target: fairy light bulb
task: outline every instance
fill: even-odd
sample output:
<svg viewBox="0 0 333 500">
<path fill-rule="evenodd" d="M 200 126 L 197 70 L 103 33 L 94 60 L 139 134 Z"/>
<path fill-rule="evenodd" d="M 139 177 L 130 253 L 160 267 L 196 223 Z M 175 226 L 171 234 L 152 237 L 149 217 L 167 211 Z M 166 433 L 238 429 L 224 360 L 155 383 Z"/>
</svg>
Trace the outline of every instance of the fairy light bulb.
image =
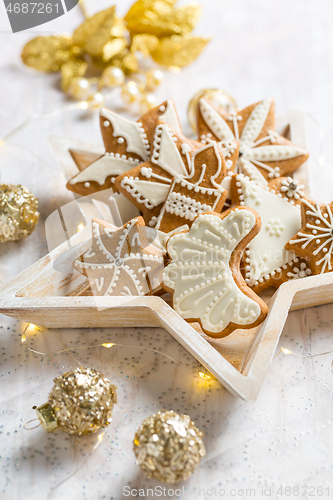
<svg viewBox="0 0 333 500">
<path fill-rule="evenodd" d="M 102 93 L 98 92 L 96 92 L 87 99 L 89 107 L 91 108 L 98 109 L 102 107 L 104 105 L 105 99 Z"/>
<path fill-rule="evenodd" d="M 133 81 L 130 81 L 124 85 L 122 89 L 121 96 L 125 103 L 130 104 L 134 103 L 138 98 L 140 94 L 140 92 L 137 84 Z"/>
<path fill-rule="evenodd" d="M 143 94 L 140 100 L 140 108 L 142 113 L 144 113 L 150 110 L 155 106 L 156 106 L 156 99 L 154 95 L 150 93 L 146 93 L 148 94 Z"/>
<path fill-rule="evenodd" d="M 156 89 L 163 81 L 164 77 L 163 72 L 160 70 L 151 70 L 146 73 L 146 85 L 148 90 L 152 91 Z"/>
<path fill-rule="evenodd" d="M 106 68 L 105 69 L 102 74 L 102 79 L 104 83 L 107 87 L 112 87 L 121 86 L 124 84 L 125 80 L 125 76 L 124 71 L 120 68 L 114 66 L 110 66 Z"/>
<path fill-rule="evenodd" d="M 88 79 L 80 77 L 76 77 L 78 78 L 74 78 L 69 88 L 68 93 L 74 98 L 78 100 L 85 100 L 90 95 L 91 91 L 91 84 Z"/>
</svg>

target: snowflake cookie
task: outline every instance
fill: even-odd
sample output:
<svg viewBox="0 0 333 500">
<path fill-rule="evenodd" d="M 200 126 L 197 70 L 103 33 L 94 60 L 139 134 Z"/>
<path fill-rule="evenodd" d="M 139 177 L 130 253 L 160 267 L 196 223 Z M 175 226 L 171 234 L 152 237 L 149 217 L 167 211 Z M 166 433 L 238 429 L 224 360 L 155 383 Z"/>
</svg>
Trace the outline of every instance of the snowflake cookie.
<svg viewBox="0 0 333 500">
<path fill-rule="evenodd" d="M 168 196 L 174 178 L 183 179 L 188 179 L 189 183 L 201 181 L 209 175 L 212 179 L 210 189 L 218 189 L 220 195 L 224 190 L 219 186 L 226 172 L 225 161 L 220 148 L 213 149 L 212 145 L 204 146 L 200 142 L 191 141 L 163 122 L 158 122 L 155 132 L 151 157 L 148 161 L 117 177 L 115 184 L 118 190 L 128 198 L 142 213 L 147 225 L 151 227 L 155 226 L 161 210 Z M 198 154 L 198 168 L 191 159 L 197 150 Z M 216 167 L 216 154 L 217 150 L 220 160 L 219 165 Z M 199 162 L 201 156 L 206 158 L 205 168 L 203 168 L 204 161 Z M 198 196 L 199 203 L 206 204 Z M 200 185 L 194 187 L 200 192 Z M 180 219 L 179 225 L 185 223 Z M 185 187 L 184 192 L 187 196 L 187 191 Z M 209 165 L 211 160 L 214 165 Z M 202 150 L 202 156 L 198 153 Z M 212 206 L 210 201 L 207 205 Z"/>
<path fill-rule="evenodd" d="M 263 321 L 267 313 L 267 305 L 246 285 L 239 268 L 244 248 L 258 232 L 260 228 L 260 220 L 255 211 L 249 208 L 237 207 L 221 214 L 211 213 L 205 213 L 197 216 L 190 230 L 173 235 L 167 242 L 167 250 L 171 260 L 164 270 L 163 279 L 163 287 L 173 295 L 173 306 L 176 312 L 188 322 L 194 322 L 199 321 L 204 332 L 211 337 L 220 338 L 229 334 L 237 328 L 248 329 L 256 326 Z"/>
<path fill-rule="evenodd" d="M 287 250 L 293 250 L 299 256 L 307 259 L 312 266 L 313 274 L 319 274 L 333 271 L 333 201 L 329 204 L 320 204 L 303 199 L 302 202 L 302 226 L 299 232 L 290 240 L 286 246 Z"/>
<path fill-rule="evenodd" d="M 285 178 L 280 178 L 272 181 L 265 187 L 259 186 L 243 175 L 235 175 L 231 180 L 231 195 L 233 204 L 252 208 L 258 212 L 262 222 L 262 230 L 250 243 L 245 252 L 245 266 L 244 273 L 246 283 L 257 293 L 264 289 L 272 286 L 277 288 L 284 282 L 294 278 L 290 274 L 297 265 L 306 265 L 306 274 L 311 273 L 311 265 L 305 260 L 296 258 L 296 254 L 290 247 L 288 250 L 284 247 L 301 227 L 301 213 L 300 208 L 301 198 L 293 200 L 279 190 L 284 186 Z"/>
<path fill-rule="evenodd" d="M 135 122 L 127 119 L 110 110 L 103 108 L 100 113 L 100 125 L 106 152 L 101 156 L 81 151 L 71 151 L 72 156 L 81 171 L 66 184 L 68 189 L 80 195 L 87 195 L 110 188 L 115 190 L 114 181 L 116 177 L 131 169 L 136 165 L 149 159 L 151 144 L 157 121 L 161 118 L 179 132 L 181 129 L 174 102 L 170 99 L 146 113 Z"/>
<path fill-rule="evenodd" d="M 74 268 L 88 278 L 93 295 L 98 296 L 136 296 L 149 295 L 161 288 L 161 277 L 164 266 L 163 254 L 155 247 L 149 244 L 144 223 L 142 216 L 133 219 L 122 227 L 115 231 L 107 222 L 97 219 L 92 219 L 92 246 L 74 262 Z"/>
<path fill-rule="evenodd" d="M 199 138 L 207 138 L 218 141 L 239 141 L 239 155 L 235 169 L 236 173 L 242 173 L 260 185 L 266 185 L 269 180 L 291 173 L 304 163 L 308 157 L 308 152 L 294 145 L 288 140 L 275 132 L 275 115 L 273 98 L 267 98 L 240 111 L 236 114 L 228 114 L 215 107 L 213 103 L 206 98 L 201 98 L 198 105 L 197 114 L 197 125 Z"/>
</svg>

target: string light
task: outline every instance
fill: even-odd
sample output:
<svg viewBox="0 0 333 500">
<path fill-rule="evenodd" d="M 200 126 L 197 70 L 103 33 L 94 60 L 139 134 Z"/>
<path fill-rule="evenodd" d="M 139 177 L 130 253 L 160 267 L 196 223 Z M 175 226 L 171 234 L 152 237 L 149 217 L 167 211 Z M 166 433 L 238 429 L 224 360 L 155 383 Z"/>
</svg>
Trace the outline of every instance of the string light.
<svg viewBox="0 0 333 500">
<path fill-rule="evenodd" d="M 117 347 L 133 348 L 147 351 L 156 353 L 161 355 L 169 359 L 176 364 L 180 365 L 193 373 L 195 370 L 190 368 L 182 363 L 176 360 L 170 356 L 162 352 L 155 349 L 141 346 L 133 345 L 129 345 L 117 343 L 112 343 L 108 342 L 95 345 L 81 346 L 74 348 L 67 348 L 63 342 L 59 338 L 53 334 L 65 347 L 65 348 L 58 351 L 47 353 L 41 352 L 33 349 L 29 347 L 25 346 L 26 349 L 35 354 L 39 355 L 48 356 L 60 354 L 66 352 L 68 352 L 78 364 L 82 365 L 71 353 L 70 351 L 75 351 L 85 349 L 103 347 L 109 349 L 114 346 Z M 203 372 L 204 371 L 195 372 L 204 380 L 212 380 L 212 376 Z"/>
<path fill-rule="evenodd" d="M 83 230 L 85 226 L 84 225 L 83 223 L 80 223 L 77 228 L 77 232 L 79 232 Z"/>
</svg>

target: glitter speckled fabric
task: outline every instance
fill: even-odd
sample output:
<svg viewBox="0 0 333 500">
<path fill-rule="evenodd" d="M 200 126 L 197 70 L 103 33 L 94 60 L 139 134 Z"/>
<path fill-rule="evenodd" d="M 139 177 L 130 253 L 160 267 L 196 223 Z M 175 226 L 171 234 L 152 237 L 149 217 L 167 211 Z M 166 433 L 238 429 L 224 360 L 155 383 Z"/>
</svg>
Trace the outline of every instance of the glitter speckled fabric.
<svg viewBox="0 0 333 500">
<path fill-rule="evenodd" d="M 54 379 L 54 386 L 50 393 L 48 401 L 57 420 L 58 425 L 58 429 L 73 435 L 89 434 L 95 432 L 105 425 L 108 425 L 112 419 L 113 406 L 117 402 L 116 387 L 99 372 L 93 369 L 83 368 L 78 368 Z"/>
<path fill-rule="evenodd" d="M 189 416 L 184 414 L 180 415 L 173 411 L 160 411 L 145 420 L 136 433 L 134 441 L 134 451 L 140 467 L 149 478 L 155 478 L 168 483 L 176 483 L 182 480 L 186 480 L 194 471 L 199 464 L 202 457 L 206 454 L 204 445 L 202 440 L 203 434 L 195 425 L 191 420 Z"/>
</svg>

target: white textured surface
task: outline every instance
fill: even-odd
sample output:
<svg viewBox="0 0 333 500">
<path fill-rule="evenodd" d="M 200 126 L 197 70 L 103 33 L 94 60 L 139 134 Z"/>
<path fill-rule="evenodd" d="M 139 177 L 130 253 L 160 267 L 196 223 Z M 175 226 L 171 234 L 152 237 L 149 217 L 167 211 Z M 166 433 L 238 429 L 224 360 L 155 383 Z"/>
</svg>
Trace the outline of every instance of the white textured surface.
<svg viewBox="0 0 333 500">
<path fill-rule="evenodd" d="M 293 490 L 289 498 L 319 498 L 320 492 L 309 487 L 330 486 L 332 495 L 332 390 L 331 355 L 308 359 L 280 354 L 274 361 L 257 402 L 249 404 L 234 398 L 216 382 L 207 383 L 182 366 L 172 363 L 161 355 L 139 350 L 114 347 L 110 350 L 99 348 L 77 351 L 75 355 L 83 364 L 102 370 L 118 386 L 119 402 L 115 409 L 114 420 L 100 445 L 73 477 L 54 491 L 51 498 L 120 499 L 123 486 L 149 488 L 158 484 L 144 478 L 135 464 L 131 443 L 136 429 L 145 417 L 163 407 L 189 413 L 204 433 L 208 453 L 197 473 L 184 484 L 190 491 L 183 497 L 193 499 L 222 498 L 222 492 L 236 498 L 263 498 L 262 487 L 271 488 L 270 498 L 276 498 L 279 486 L 307 487 Z M 160 101 L 170 96 L 176 100 L 185 132 L 186 108 L 189 96 L 202 87 L 221 87 L 234 95 L 241 107 L 271 95 L 275 97 L 278 113 L 294 107 L 317 118 L 325 133 L 324 155 L 328 170 L 319 167 L 316 160 L 320 153 L 318 128 L 309 118 L 308 123 L 312 194 L 320 200 L 329 201 L 333 196 L 332 177 L 325 181 L 333 163 L 331 140 L 333 129 L 332 119 L 333 34 L 331 27 L 333 8 L 331 0 L 282 0 L 277 4 L 255 0 L 204 1 L 204 15 L 196 32 L 213 36 L 213 40 L 199 60 L 180 75 L 169 75 L 157 96 Z M 75 470 L 92 450 L 97 437 L 76 440 L 60 435 L 48 435 L 40 428 L 28 432 L 22 426 L 35 415 L 31 407 L 45 402 L 54 378 L 76 364 L 69 354 L 42 356 L 26 353 L 19 336 L 24 326 L 2 316 L 1 321 L 1 406 L 0 497 L 7 499 L 46 499 L 50 491 Z M 100 142 L 98 118 L 70 112 L 52 119 L 34 122 L 0 151 L 2 181 L 25 183 L 40 198 L 42 217 L 46 218 L 53 210 L 72 199 L 60 170 L 55 164 L 46 143 L 46 136 L 57 133 Z M 58 89 L 58 76 L 41 75 L 20 65 L 19 54 L 23 43 L 33 35 L 0 33 L 1 137 L 32 114 L 51 111 L 68 103 Z M 28 332 L 26 345 L 43 352 L 55 352 L 63 347 L 52 333 L 69 347 L 98 344 L 109 341 L 157 348 L 196 371 L 197 362 L 163 330 L 147 329 L 111 329 Z M 332 350 L 332 305 L 290 313 L 279 345 L 306 356 Z M 0 245 L 0 279 L 5 282 L 48 252 L 41 222 L 32 236 L 20 243 Z M 64 17 L 35 29 L 33 33 L 71 31 L 81 19 L 77 8 Z M 9 31 L 9 25 L 1 2 L 0 31 Z M 256 494 L 243 494 L 237 490 L 254 488 Z M 124 13 L 130 2 L 122 0 L 120 12 Z M 98 9 L 110 3 L 99 0 Z M 119 102 L 114 101 L 113 108 L 121 110 Z M 325 489 L 323 498 L 329 498 Z"/>
</svg>

